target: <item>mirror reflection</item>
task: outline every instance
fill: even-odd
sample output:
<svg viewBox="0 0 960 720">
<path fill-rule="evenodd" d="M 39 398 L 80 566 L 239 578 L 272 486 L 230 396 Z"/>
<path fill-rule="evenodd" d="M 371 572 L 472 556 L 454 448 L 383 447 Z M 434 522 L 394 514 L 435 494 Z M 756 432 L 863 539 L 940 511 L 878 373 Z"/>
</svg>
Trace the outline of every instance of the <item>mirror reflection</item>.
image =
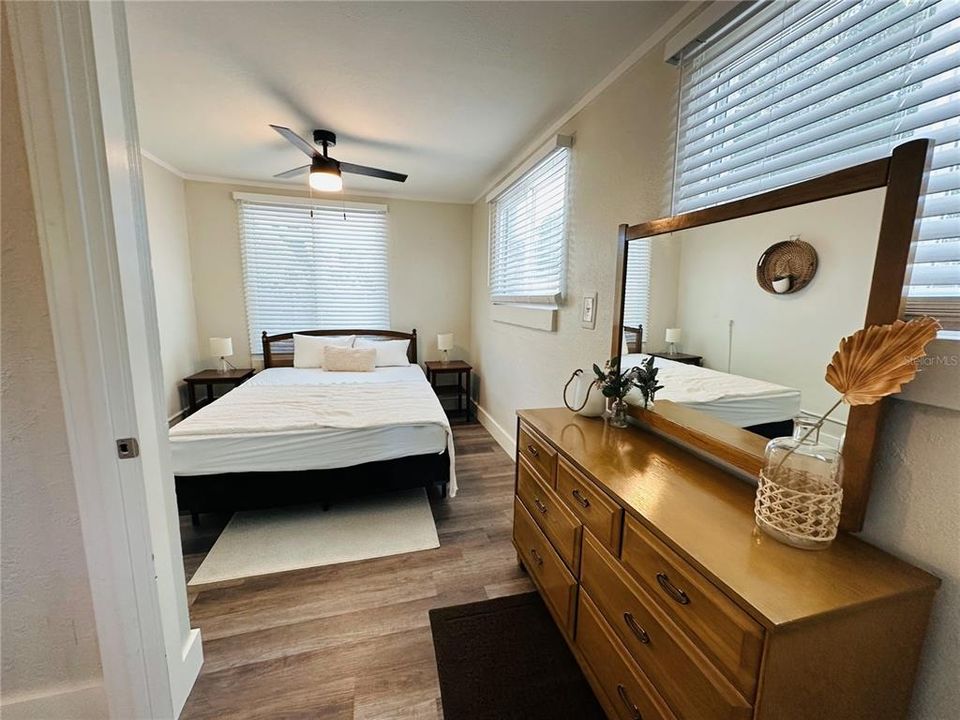
<svg viewBox="0 0 960 720">
<path fill-rule="evenodd" d="M 885 190 L 879 189 L 628 242 L 621 367 L 630 368 L 653 355 L 661 386 L 652 411 L 665 401 L 677 403 L 765 437 L 790 435 L 795 418 L 805 414 L 820 415 L 836 401 L 836 393 L 824 380 L 825 369 L 842 337 L 864 326 Z M 845 429 L 846 408 L 824 426 L 820 439 L 840 446 Z M 639 391 L 632 391 L 626 401 L 643 405 Z"/>
</svg>

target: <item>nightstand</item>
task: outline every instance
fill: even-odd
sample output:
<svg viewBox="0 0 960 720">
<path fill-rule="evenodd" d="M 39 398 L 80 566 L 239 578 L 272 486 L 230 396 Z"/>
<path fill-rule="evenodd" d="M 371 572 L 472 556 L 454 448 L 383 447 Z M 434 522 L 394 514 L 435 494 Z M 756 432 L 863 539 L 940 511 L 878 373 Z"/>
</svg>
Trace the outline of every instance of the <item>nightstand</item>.
<svg viewBox="0 0 960 720">
<path fill-rule="evenodd" d="M 425 365 L 427 378 L 440 400 L 457 397 L 457 414 L 463 413 L 467 423 L 471 421 L 470 401 L 471 395 L 471 379 L 472 367 L 469 363 L 462 361 L 427 361 Z M 456 385 L 451 384 L 437 385 L 437 379 L 444 374 L 456 374 Z"/>
<path fill-rule="evenodd" d="M 234 387 L 238 386 L 254 375 L 255 371 L 251 368 L 234 368 L 221 372 L 215 369 L 205 369 L 183 379 L 187 385 L 189 406 L 188 407 L 188 414 L 192 414 L 205 404 L 212 402 L 214 398 L 213 387 L 219 384 L 225 384 Z M 198 402 L 196 394 L 196 388 L 199 384 L 206 386 L 206 399 Z"/>
<path fill-rule="evenodd" d="M 702 366 L 703 357 L 701 356 L 683 353 L 652 352 L 648 354 L 654 357 L 665 359 L 684 364 L 699 366 Z"/>
</svg>

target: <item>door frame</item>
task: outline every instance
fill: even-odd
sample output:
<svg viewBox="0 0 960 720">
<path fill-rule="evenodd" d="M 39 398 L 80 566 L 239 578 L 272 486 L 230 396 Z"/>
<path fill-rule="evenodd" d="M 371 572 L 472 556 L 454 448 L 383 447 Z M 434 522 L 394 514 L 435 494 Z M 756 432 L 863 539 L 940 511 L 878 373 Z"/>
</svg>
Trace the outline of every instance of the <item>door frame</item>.
<svg viewBox="0 0 960 720">
<path fill-rule="evenodd" d="M 177 718 L 198 674 L 203 658 L 199 631 L 190 629 L 162 391 L 158 326 L 150 261 L 124 4 L 120 2 L 6 3 L 13 53 L 67 433 L 96 622 L 105 691 L 111 718 Z M 140 456 L 120 460 L 116 443 L 119 438 L 137 438 Z"/>
</svg>

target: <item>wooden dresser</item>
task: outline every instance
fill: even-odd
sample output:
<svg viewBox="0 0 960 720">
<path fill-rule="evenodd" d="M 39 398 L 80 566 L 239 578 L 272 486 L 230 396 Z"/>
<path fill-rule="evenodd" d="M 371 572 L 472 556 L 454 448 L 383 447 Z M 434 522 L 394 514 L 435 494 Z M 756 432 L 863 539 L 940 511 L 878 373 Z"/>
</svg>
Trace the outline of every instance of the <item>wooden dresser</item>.
<svg viewBox="0 0 960 720">
<path fill-rule="evenodd" d="M 784 546 L 756 531 L 753 518 L 754 487 L 640 428 L 614 429 L 601 420 L 580 417 L 563 408 L 519 411 L 513 541 L 519 556 L 564 634 L 609 717 L 630 720 L 738 720 L 747 718 L 817 720 L 903 718 L 906 714 L 930 609 L 939 580 L 853 537 L 841 535 L 828 551 L 803 551 Z"/>
</svg>

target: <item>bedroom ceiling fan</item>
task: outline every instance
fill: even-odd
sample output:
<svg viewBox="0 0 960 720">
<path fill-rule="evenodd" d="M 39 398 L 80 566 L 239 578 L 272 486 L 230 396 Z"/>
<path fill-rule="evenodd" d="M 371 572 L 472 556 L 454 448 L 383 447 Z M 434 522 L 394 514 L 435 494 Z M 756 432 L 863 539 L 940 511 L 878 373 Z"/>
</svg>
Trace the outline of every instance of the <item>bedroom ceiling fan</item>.
<svg viewBox="0 0 960 720">
<path fill-rule="evenodd" d="M 336 145 L 336 134 L 326 129 L 313 130 L 313 142 L 320 145 L 322 150 L 301 137 L 288 128 L 271 124 L 270 126 L 288 141 L 311 158 L 311 163 L 275 175 L 276 178 L 290 178 L 309 170 L 309 186 L 317 191 L 336 192 L 343 189 L 341 172 L 370 176 L 403 183 L 407 179 L 408 175 L 341 161 L 328 156 L 328 148 Z"/>
</svg>

